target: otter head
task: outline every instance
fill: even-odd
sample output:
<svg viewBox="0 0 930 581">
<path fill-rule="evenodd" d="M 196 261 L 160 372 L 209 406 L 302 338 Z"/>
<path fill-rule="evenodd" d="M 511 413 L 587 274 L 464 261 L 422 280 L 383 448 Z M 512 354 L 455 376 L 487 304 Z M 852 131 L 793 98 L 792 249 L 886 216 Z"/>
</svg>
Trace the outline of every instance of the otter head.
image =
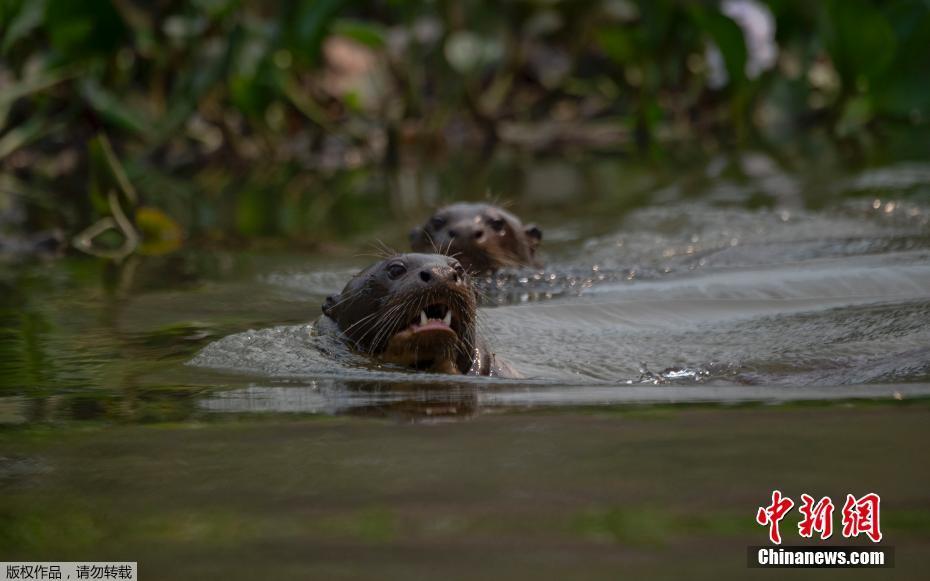
<svg viewBox="0 0 930 581">
<path fill-rule="evenodd" d="M 434 254 L 401 254 L 381 261 L 367 268 L 351 279 L 340 294 L 328 297 L 323 306 L 323 314 L 335 321 L 346 341 L 355 349 L 389 363 L 426 370 L 448 373 L 467 373 L 471 367 L 476 345 L 476 296 L 463 266 L 455 258 Z"/>
<path fill-rule="evenodd" d="M 493 272 L 505 266 L 536 266 L 535 251 L 542 239 L 542 231 L 534 225 L 525 225 L 514 215 L 496 206 L 480 203 L 457 203 L 438 210 L 425 224 L 412 230 L 410 234 L 412 249 L 418 252 L 441 252 L 457 258 L 470 272 L 477 273 Z"/>
</svg>

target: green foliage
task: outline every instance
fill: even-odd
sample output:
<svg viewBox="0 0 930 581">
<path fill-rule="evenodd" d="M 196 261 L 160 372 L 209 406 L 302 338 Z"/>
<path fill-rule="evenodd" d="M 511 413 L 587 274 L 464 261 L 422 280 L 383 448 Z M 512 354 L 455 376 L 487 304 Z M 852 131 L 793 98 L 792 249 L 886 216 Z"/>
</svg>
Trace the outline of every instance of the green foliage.
<svg viewBox="0 0 930 581">
<path fill-rule="evenodd" d="M 103 58 L 119 48 L 126 40 L 128 30 L 123 20 L 110 0 L 83 0 L 76 2 L 69 0 L 46 0 L 43 27 L 58 58 L 71 62 L 92 58 Z M 26 1 L 20 12 L 29 12 L 31 2 Z"/>
<path fill-rule="evenodd" d="M 733 20 L 714 10 L 710 10 L 703 7 L 695 7 L 692 12 L 695 20 L 720 49 L 726 66 L 726 70 L 731 83 L 739 88 L 746 80 L 745 70 L 747 58 L 747 49 L 742 30 Z"/>
<path fill-rule="evenodd" d="M 321 46 L 333 20 L 345 3 L 345 0 L 301 0 L 294 3 L 292 7 L 283 11 L 282 25 L 287 46 L 291 48 L 299 61 L 311 65 L 319 65 Z"/>
<path fill-rule="evenodd" d="M 298 170 L 328 176 L 332 171 L 399 159 L 400 149 L 435 152 L 437 142 L 459 147 L 510 139 L 514 128 L 537 127 L 528 134 L 561 143 L 583 140 L 587 123 L 618 128 L 612 148 L 659 147 L 668 139 L 693 143 L 711 135 L 729 142 L 770 130 L 759 111 L 776 109 L 791 131 L 808 131 L 812 118 L 836 138 L 848 140 L 886 124 L 925 123 L 930 116 L 930 4 L 923 0 L 830 0 L 818 3 L 770 0 L 755 5 L 774 16 L 778 57 L 761 71 L 747 74 L 757 48 L 726 3 L 661 0 L 590 0 L 433 2 L 318 0 L 270 3 L 253 0 L 171 0 L 160 4 L 106 0 L 0 0 L 0 169 L 16 168 L 32 189 L 58 192 L 63 200 L 59 226 L 78 232 L 105 211 L 107 193 L 95 190 L 91 138 L 105 133 L 133 179 L 140 181 L 141 203 L 154 204 L 194 231 L 204 226 L 196 216 L 218 215 L 196 192 L 234 184 L 245 167 L 282 167 L 285 184 Z M 304 234 L 317 217 L 308 214 L 303 225 L 273 217 L 273 209 L 288 203 L 265 188 L 242 192 L 232 221 L 237 236 L 266 235 L 287 222 L 286 232 Z M 711 83 L 713 46 L 719 51 L 726 80 L 722 85 Z M 340 204 L 320 192 L 312 207 L 332 210 Z M 518 143 L 543 150 L 552 144 L 533 136 Z M 194 182 L 195 187 L 161 187 L 175 178 Z M 558 133 L 566 126 L 583 128 L 569 135 Z M 216 181 L 217 168 L 230 174 Z"/>
<path fill-rule="evenodd" d="M 853 88 L 861 80 L 875 80 L 885 71 L 894 58 L 896 40 L 894 32 L 878 7 L 865 0 L 835 0 L 822 3 L 824 14 L 824 44 L 845 87 Z"/>
</svg>

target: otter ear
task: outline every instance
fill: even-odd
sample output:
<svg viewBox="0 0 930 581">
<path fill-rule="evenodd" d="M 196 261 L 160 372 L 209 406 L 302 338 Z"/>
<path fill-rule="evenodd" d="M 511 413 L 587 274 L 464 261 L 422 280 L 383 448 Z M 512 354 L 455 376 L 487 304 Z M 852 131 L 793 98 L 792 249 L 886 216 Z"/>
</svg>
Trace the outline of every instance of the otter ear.
<svg viewBox="0 0 930 581">
<path fill-rule="evenodd" d="M 524 232 L 529 240 L 531 248 L 535 250 L 543 238 L 543 234 L 540 228 L 539 228 L 534 224 L 530 224 L 525 227 Z"/>
<path fill-rule="evenodd" d="M 322 311 L 324 315 L 332 317 L 331 311 L 335 305 L 339 295 L 330 295 L 326 297 L 326 298 L 322 306 Z"/>
</svg>

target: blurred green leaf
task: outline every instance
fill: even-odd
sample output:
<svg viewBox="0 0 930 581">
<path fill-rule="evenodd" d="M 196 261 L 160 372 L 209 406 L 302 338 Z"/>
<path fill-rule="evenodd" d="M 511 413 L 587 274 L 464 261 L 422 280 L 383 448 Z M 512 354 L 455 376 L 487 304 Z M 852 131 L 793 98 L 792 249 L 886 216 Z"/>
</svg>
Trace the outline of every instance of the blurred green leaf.
<svg viewBox="0 0 930 581">
<path fill-rule="evenodd" d="M 60 56 L 68 61 L 73 61 L 90 56 L 106 56 L 118 49 L 127 37 L 127 29 L 119 13 L 110 0 L 48 0 L 45 16 L 45 27 L 53 47 L 57 49 Z"/>
<path fill-rule="evenodd" d="M 180 248 L 183 236 L 180 225 L 172 218 L 157 208 L 149 207 L 141 207 L 136 210 L 135 217 L 135 223 L 142 237 L 142 242 L 139 248 L 140 254 L 153 255 L 159 255 L 168 253 Z"/>
<path fill-rule="evenodd" d="M 153 145 L 159 145 L 169 140 L 179 132 L 197 110 L 199 104 L 207 93 L 222 83 L 230 68 L 233 53 L 241 41 L 242 31 L 235 27 L 227 36 L 226 42 L 217 46 L 223 50 L 217 50 L 210 46 L 200 46 L 189 58 L 186 66 L 173 74 L 174 86 L 168 99 L 166 111 L 157 121 L 157 134 L 149 141 Z M 227 84 L 223 91 L 230 90 Z"/>
<path fill-rule="evenodd" d="M 846 102 L 839 120 L 836 127 L 837 134 L 842 137 L 848 137 L 862 130 L 873 118 L 873 108 L 871 99 L 869 97 L 860 95 L 851 99 Z"/>
<path fill-rule="evenodd" d="M 98 139 L 94 138 L 89 141 L 87 146 L 88 168 L 87 198 L 96 214 L 101 217 L 109 213 L 109 203 L 107 199 L 107 192 L 115 187 L 116 183 L 110 171 L 106 156 Z"/>
<path fill-rule="evenodd" d="M 362 44 L 375 49 L 384 47 L 386 33 L 384 27 L 372 22 L 368 22 L 360 20 L 340 19 L 336 19 L 332 25 L 331 32 L 337 35 L 343 36 Z"/>
<path fill-rule="evenodd" d="M 871 91 L 875 96 L 875 111 L 899 117 L 908 117 L 917 114 L 924 117 L 930 116 L 930 60 L 925 52 L 930 44 L 930 3 L 925 3 L 920 0 L 901 0 L 888 4 L 885 12 L 897 36 L 898 47 L 894 61 L 887 69 L 879 81 L 873 84 Z"/>
<path fill-rule="evenodd" d="M 745 40 L 742 30 L 732 19 L 715 10 L 696 7 L 692 12 L 695 20 L 703 31 L 715 42 L 723 57 L 729 79 L 729 83 L 733 86 L 739 86 L 745 81 L 746 77 L 745 71 L 747 56 Z"/>
<path fill-rule="evenodd" d="M 297 59 L 312 64 L 318 64 L 322 42 L 335 16 L 345 3 L 345 0 L 302 0 L 293 4 L 291 9 L 283 11 L 283 26 L 287 32 L 289 47 Z"/>
<path fill-rule="evenodd" d="M 191 0 L 191 4 L 197 9 L 205 13 L 208 17 L 215 18 L 223 17 L 237 8 L 241 4 L 240 0 Z"/>
<path fill-rule="evenodd" d="M 21 147 L 49 132 L 50 128 L 45 119 L 37 116 L 10 130 L 0 138 L 0 160 Z"/>
<path fill-rule="evenodd" d="M 252 186 L 236 193 L 235 220 L 237 233 L 244 236 L 259 236 L 273 233 L 276 229 L 276 219 L 278 207 L 271 192 L 262 188 Z"/>
<path fill-rule="evenodd" d="M 628 31 L 621 27 L 617 26 L 612 26 L 595 31 L 595 37 L 598 44 L 608 57 L 618 64 L 627 64 L 632 60 L 634 52 L 633 41 Z"/>
<path fill-rule="evenodd" d="M 136 133 L 145 138 L 151 137 L 154 133 L 153 123 L 143 113 L 139 108 L 131 106 L 101 86 L 95 79 L 87 78 L 79 83 L 80 93 L 87 103 L 107 121 L 119 127 Z"/>
<path fill-rule="evenodd" d="M 640 49 L 651 52 L 658 52 L 663 46 L 668 44 L 672 23 L 676 15 L 676 11 L 680 6 L 676 0 L 642 0 L 637 3 L 639 14 L 639 22 L 637 28 L 637 43 Z"/>
<path fill-rule="evenodd" d="M 18 42 L 28 36 L 41 26 L 45 9 L 45 0 L 29 0 L 19 3 L 18 10 L 15 15 L 7 15 L 9 25 L 5 27 L 5 31 L 0 48 L 0 53 L 5 54 Z"/>
<path fill-rule="evenodd" d="M 74 69 L 66 68 L 49 71 L 44 71 L 24 80 L 19 80 L 11 85 L 5 86 L 2 92 L 0 92 L 0 111 L 2 111 L 18 99 L 39 92 L 71 78 L 78 74 Z"/>
<path fill-rule="evenodd" d="M 846 90 L 851 90 L 860 78 L 871 81 L 883 73 L 888 65 L 893 61 L 896 47 L 895 33 L 885 16 L 871 3 L 864 0 L 828 0 L 823 3 L 824 37 L 825 45 L 840 76 Z"/>
<path fill-rule="evenodd" d="M 918 113 L 922 116 L 930 115 L 930 72 L 922 75 L 908 76 L 880 86 L 874 91 L 876 109 L 881 112 L 903 118 Z"/>
<path fill-rule="evenodd" d="M 302 91 L 297 82 L 290 76 L 281 75 L 278 79 L 280 91 L 287 97 L 297 110 L 303 114 L 310 120 L 319 126 L 329 131 L 334 131 L 337 129 L 332 126 L 326 116 L 326 112 L 313 100 L 313 98 Z"/>
</svg>

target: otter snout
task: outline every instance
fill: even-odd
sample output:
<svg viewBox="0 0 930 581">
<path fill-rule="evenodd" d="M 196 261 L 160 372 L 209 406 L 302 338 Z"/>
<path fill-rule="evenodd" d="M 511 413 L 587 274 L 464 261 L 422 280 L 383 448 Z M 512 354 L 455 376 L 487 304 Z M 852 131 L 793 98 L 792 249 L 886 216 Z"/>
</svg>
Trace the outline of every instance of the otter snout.
<svg viewBox="0 0 930 581">
<path fill-rule="evenodd" d="M 468 243 L 473 241 L 478 243 L 483 242 L 485 235 L 485 229 L 482 224 L 471 221 L 463 221 L 450 227 L 447 232 L 448 238 L 459 243 Z"/>
<path fill-rule="evenodd" d="M 484 261 L 476 259 L 491 251 L 488 244 L 487 230 L 481 222 L 468 220 L 467 221 L 460 221 L 452 225 L 445 230 L 445 241 L 440 242 L 439 247 L 444 248 L 448 254 L 456 256 L 465 268 L 472 270 L 484 270 Z"/>
<path fill-rule="evenodd" d="M 474 244 L 482 245 L 486 238 L 486 230 L 483 224 L 478 220 L 464 220 L 451 225 L 446 232 L 449 242 L 454 245 L 468 246 Z"/>
<path fill-rule="evenodd" d="M 433 266 L 422 268 L 418 274 L 419 279 L 426 287 L 449 285 L 460 285 L 464 283 L 464 277 L 454 268 L 450 266 Z"/>
</svg>

